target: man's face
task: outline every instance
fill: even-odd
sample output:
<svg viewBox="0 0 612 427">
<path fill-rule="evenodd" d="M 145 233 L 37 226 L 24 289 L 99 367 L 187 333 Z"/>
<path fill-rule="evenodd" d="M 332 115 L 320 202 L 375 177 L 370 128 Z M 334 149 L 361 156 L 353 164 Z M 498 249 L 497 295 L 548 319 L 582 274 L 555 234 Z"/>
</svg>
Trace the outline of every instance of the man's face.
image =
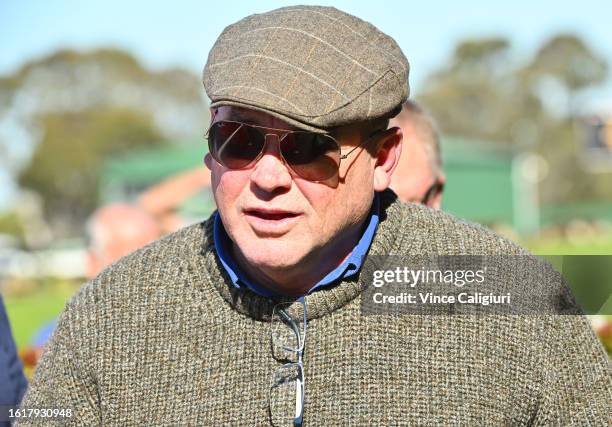
<svg viewBox="0 0 612 427">
<path fill-rule="evenodd" d="M 337 186 L 326 183 L 308 181 L 298 176 L 282 162 L 275 138 L 268 137 L 263 155 L 252 167 L 242 170 L 231 170 L 221 165 L 208 154 L 205 160 L 212 173 L 212 187 L 217 207 L 226 230 L 238 252 L 238 257 L 276 281 L 288 270 L 310 269 L 326 263 L 330 257 L 345 252 L 354 245 L 364 219 L 371 206 L 374 193 L 373 179 L 376 160 L 366 150 L 358 149 L 341 162 Z M 292 130 L 292 126 L 275 117 L 259 111 L 223 105 L 214 111 L 213 122 L 229 120 L 273 128 Z M 361 133 L 357 126 L 343 128 L 334 136 L 341 146 L 343 155 L 361 142 Z M 271 134 L 283 132 L 266 131 Z"/>
<path fill-rule="evenodd" d="M 401 200 L 408 202 L 421 203 L 427 192 L 436 181 L 437 178 L 434 173 L 423 141 L 422 142 L 411 124 L 406 122 L 397 122 L 392 119 L 392 124 L 401 127 L 403 135 L 402 152 L 397 168 L 391 178 L 391 183 L 390 187 L 394 190 Z M 429 199 L 427 205 L 436 208 L 440 208 L 441 194 L 438 192 Z"/>
</svg>

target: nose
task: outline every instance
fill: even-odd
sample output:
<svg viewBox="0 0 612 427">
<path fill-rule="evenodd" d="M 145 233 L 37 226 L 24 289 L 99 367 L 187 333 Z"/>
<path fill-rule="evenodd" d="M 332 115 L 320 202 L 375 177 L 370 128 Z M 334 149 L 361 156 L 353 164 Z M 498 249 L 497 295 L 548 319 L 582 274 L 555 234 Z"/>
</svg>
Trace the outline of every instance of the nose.
<svg viewBox="0 0 612 427">
<path fill-rule="evenodd" d="M 280 152 L 280 142 L 279 135 L 275 134 L 266 134 L 265 139 L 266 139 L 263 154 L 254 167 L 250 176 L 251 182 L 261 189 L 269 193 L 277 192 L 281 189 L 287 189 L 291 188 L 292 178 L 287 166 L 282 159 Z"/>
</svg>

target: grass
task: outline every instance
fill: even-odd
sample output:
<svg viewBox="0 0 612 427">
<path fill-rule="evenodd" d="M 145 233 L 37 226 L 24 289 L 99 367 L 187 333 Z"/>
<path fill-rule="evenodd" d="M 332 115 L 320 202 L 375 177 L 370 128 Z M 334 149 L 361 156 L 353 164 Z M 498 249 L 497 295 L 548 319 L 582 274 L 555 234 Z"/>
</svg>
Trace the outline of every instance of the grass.
<svg viewBox="0 0 612 427">
<path fill-rule="evenodd" d="M 604 235 L 581 238 L 577 238 L 572 241 L 562 238 L 536 239 L 524 241 L 523 245 L 536 255 L 612 255 L 612 234 L 604 234 Z"/>
<path fill-rule="evenodd" d="M 573 244 L 565 241 L 553 242 L 536 242 L 527 244 L 527 246 L 534 254 L 551 255 L 612 255 L 612 239 L 605 241 L 594 242 L 590 244 Z"/>
<path fill-rule="evenodd" d="M 47 280 L 42 283 L 36 285 L 36 289 L 26 295 L 3 296 L 4 301 L 16 343 L 18 348 L 23 348 L 28 345 L 33 337 L 41 326 L 52 320 L 60 314 L 68 300 L 79 287 L 72 282 L 59 280 Z"/>
<path fill-rule="evenodd" d="M 612 287 L 612 268 L 605 268 L 601 263 L 608 263 L 612 258 L 612 233 L 606 232 L 597 235 L 586 232 L 584 236 L 576 235 L 571 239 L 560 237 L 562 236 L 527 240 L 521 243 L 535 255 L 552 256 L 547 260 L 552 263 L 561 262 L 561 256 L 605 256 L 598 260 L 588 257 L 582 260 L 576 258 L 570 262 L 571 268 L 567 271 L 563 271 L 564 277 L 568 280 L 576 298 L 579 303 L 587 313 L 608 315 L 612 313 L 612 296 L 609 292 Z"/>
</svg>

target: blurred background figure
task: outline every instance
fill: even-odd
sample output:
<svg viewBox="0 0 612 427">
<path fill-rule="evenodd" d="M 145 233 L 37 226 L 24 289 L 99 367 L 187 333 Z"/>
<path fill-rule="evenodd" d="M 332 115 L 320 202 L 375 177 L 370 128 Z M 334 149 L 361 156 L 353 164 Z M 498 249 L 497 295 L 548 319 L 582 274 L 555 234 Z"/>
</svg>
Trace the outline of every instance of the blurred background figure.
<svg viewBox="0 0 612 427">
<path fill-rule="evenodd" d="M 433 208 L 440 209 L 445 179 L 442 168 L 439 134 L 433 117 L 413 101 L 407 100 L 399 115 L 390 121 L 390 126 L 396 126 L 402 128 L 403 138 L 402 152 L 397 168 L 392 176 L 391 187 L 402 201 L 420 203 Z"/>
<path fill-rule="evenodd" d="M 85 279 L 90 280 L 112 263 L 169 233 L 173 232 L 186 225 L 189 221 L 180 214 L 179 207 L 187 200 L 210 186 L 210 171 L 200 166 L 171 176 L 143 191 L 136 199 L 136 204 L 112 203 L 96 210 L 86 222 L 87 249 L 86 254 Z M 22 357 L 31 369 L 36 365 L 57 323 L 56 318 L 40 327 L 31 342 L 31 346 L 22 352 Z"/>
<path fill-rule="evenodd" d="M 160 226 L 154 218 L 139 206 L 122 203 L 115 203 L 99 208 L 88 220 L 86 226 L 86 233 L 88 241 L 86 260 L 86 279 L 92 279 L 105 268 L 122 257 L 134 251 L 159 238 L 162 234 Z M 53 319 L 38 330 L 31 342 L 31 346 L 22 351 L 22 357 L 28 367 L 35 367 L 44 349 L 45 344 L 51 336 L 57 323 L 57 319 Z"/>
<path fill-rule="evenodd" d="M 89 238 L 89 245 L 87 261 L 87 279 L 95 277 L 103 269 L 120 258 L 159 238 L 162 232 L 159 225 L 152 216 L 139 207 L 126 204 L 112 204 L 96 211 L 87 223 L 87 234 Z"/>
<path fill-rule="evenodd" d="M 18 356 L 12 333 L 6 313 L 2 297 L 0 294 L 0 405 L 8 405 L 17 406 L 20 402 L 24 394 L 27 387 L 27 383 L 23 371 L 23 367 L 21 361 Z M 8 422 L 4 422 L 0 420 L 0 427 L 9 426 Z"/>
<path fill-rule="evenodd" d="M 179 208 L 185 201 L 201 192 L 210 188 L 210 171 L 202 166 L 198 166 L 183 172 L 179 173 L 170 177 L 146 190 L 138 198 L 138 203 L 144 211 L 153 217 L 159 226 L 161 232 L 165 234 L 175 231 L 189 223 L 186 219 L 179 211 Z"/>
</svg>

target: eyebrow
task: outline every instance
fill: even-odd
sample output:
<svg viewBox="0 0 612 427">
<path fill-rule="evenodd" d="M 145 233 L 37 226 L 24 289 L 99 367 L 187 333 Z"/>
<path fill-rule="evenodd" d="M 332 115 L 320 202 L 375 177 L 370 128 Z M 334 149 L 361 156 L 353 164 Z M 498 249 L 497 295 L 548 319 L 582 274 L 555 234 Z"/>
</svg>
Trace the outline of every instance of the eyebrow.
<svg viewBox="0 0 612 427">
<path fill-rule="evenodd" d="M 247 122 L 249 122 L 249 117 L 245 116 L 242 112 L 238 111 L 232 111 L 228 118 L 230 120 L 237 120 Z M 255 124 L 253 123 L 247 123 L 250 124 Z"/>
<path fill-rule="evenodd" d="M 234 121 L 239 121 L 249 125 L 258 126 L 266 128 L 273 129 L 289 131 L 303 131 L 292 124 L 286 123 L 292 128 L 288 129 L 279 129 L 272 127 L 263 125 L 259 123 L 247 114 L 245 114 L 239 110 L 235 110 L 237 111 L 232 111 L 227 120 Z"/>
</svg>

